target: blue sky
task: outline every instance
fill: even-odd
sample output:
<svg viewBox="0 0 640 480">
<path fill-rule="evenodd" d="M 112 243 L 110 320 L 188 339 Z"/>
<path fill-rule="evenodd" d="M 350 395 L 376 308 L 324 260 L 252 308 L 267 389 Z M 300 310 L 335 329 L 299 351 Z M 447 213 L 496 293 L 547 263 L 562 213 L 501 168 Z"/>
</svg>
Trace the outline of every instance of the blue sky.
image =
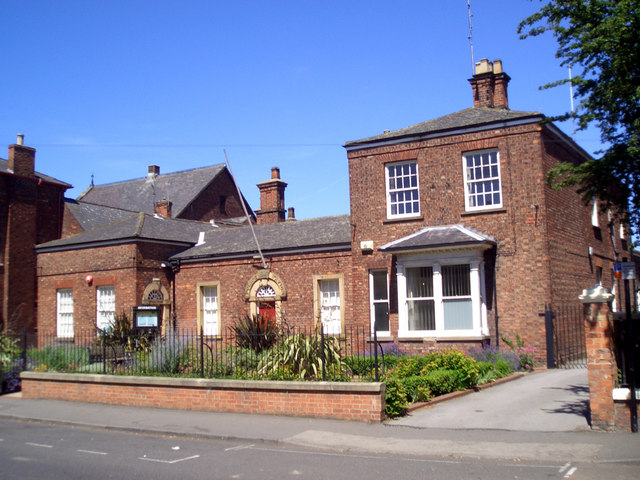
<svg viewBox="0 0 640 480">
<path fill-rule="evenodd" d="M 225 148 L 241 189 L 254 209 L 259 207 L 257 183 L 269 178 L 271 166 L 278 166 L 287 184 L 286 207 L 295 206 L 297 219 L 349 213 L 348 172 L 344 143 L 412 125 L 472 106 L 471 88 L 467 82 L 472 73 L 466 0 L 344 0 L 196 1 L 127 0 L 97 1 L 3 0 L 0 6 L 0 57 L 4 72 L 1 83 L 0 133 L 4 146 L 0 153 L 6 159 L 6 146 L 15 142 L 16 134 L 25 133 L 25 144 L 37 148 L 36 169 L 73 185 L 67 196 L 76 197 L 90 184 L 93 173 L 96 185 L 146 176 L 147 165 L 158 164 L 164 173 L 224 163 Z M 502 59 L 505 72 L 510 75 L 509 108 L 555 115 L 570 108 L 568 87 L 539 91 L 539 85 L 567 76 L 555 56 L 556 45 L 551 35 L 520 41 L 516 32 L 519 21 L 539 8 L 538 0 L 472 0 L 474 58 Z M 597 130 L 577 133 L 577 142 L 592 154 L 600 147 Z M 569 134 L 572 125 L 560 125 Z"/>
</svg>

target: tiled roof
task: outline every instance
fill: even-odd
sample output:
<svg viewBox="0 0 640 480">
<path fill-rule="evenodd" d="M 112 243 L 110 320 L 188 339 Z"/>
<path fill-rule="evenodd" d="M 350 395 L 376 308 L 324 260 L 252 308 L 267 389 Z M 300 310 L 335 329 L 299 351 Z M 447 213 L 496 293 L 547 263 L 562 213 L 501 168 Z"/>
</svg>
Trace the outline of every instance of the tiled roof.
<svg viewBox="0 0 640 480">
<path fill-rule="evenodd" d="M 37 251 L 63 250 L 130 242 L 140 240 L 152 240 L 161 242 L 182 244 L 186 247 L 197 242 L 200 232 L 216 228 L 206 222 L 199 222 L 187 220 L 173 219 L 140 212 L 131 214 L 127 217 L 117 221 L 91 229 L 73 236 L 37 245 Z"/>
<path fill-rule="evenodd" d="M 254 230 L 263 254 L 274 254 L 295 251 L 316 251 L 336 249 L 349 249 L 351 238 L 351 224 L 349 215 L 343 215 L 285 222 L 254 226 Z M 201 259 L 213 257 L 238 257 L 252 255 L 258 252 L 250 227 L 249 226 L 206 231 L 204 238 L 204 243 L 193 247 L 172 257 L 172 259 Z"/>
<path fill-rule="evenodd" d="M 380 143 L 397 141 L 403 139 L 410 140 L 416 137 L 424 136 L 447 135 L 457 130 L 483 126 L 494 128 L 501 124 L 517 122 L 537 122 L 545 118 L 540 112 L 532 112 L 514 111 L 500 108 L 478 107 L 473 107 L 402 129 L 388 132 L 375 136 L 359 140 L 346 142 L 345 148 L 352 149 L 372 143 Z"/>
<path fill-rule="evenodd" d="M 473 229 L 458 224 L 454 225 L 427 227 L 408 236 L 399 239 L 380 247 L 380 251 L 391 252 L 425 250 L 450 247 L 468 247 L 484 245 L 493 245 L 497 242 L 493 237 L 479 232 Z"/>
<path fill-rule="evenodd" d="M 213 166 L 189 170 L 120 182 L 102 185 L 91 186 L 78 197 L 79 201 L 139 212 L 153 213 L 155 201 L 168 200 L 172 202 L 172 216 L 176 217 L 227 167 L 223 164 Z"/>
<path fill-rule="evenodd" d="M 38 172 L 34 172 L 34 179 L 41 179 L 46 182 L 56 184 L 62 186 L 66 188 L 71 188 L 70 184 L 63 182 L 52 177 Z M 0 158 L 0 173 L 13 174 L 8 168 L 8 160 Z"/>
<path fill-rule="evenodd" d="M 113 222 L 129 217 L 135 213 L 131 211 L 83 202 L 79 202 L 73 199 L 65 198 L 65 205 L 79 223 L 83 230 L 89 230 L 99 226 L 106 225 Z"/>
</svg>

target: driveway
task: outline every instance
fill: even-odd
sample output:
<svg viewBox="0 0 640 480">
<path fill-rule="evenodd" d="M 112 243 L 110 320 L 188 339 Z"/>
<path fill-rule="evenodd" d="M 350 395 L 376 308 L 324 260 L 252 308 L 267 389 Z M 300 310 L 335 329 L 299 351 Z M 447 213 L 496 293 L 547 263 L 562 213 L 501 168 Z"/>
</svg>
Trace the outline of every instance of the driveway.
<svg viewBox="0 0 640 480">
<path fill-rule="evenodd" d="M 462 429 L 488 429 L 549 432 L 569 432 L 589 429 L 589 394 L 586 368 L 562 370 L 551 369 L 532 373 L 518 379 L 418 410 L 405 417 L 394 420 L 390 424 L 427 428 Z"/>
</svg>

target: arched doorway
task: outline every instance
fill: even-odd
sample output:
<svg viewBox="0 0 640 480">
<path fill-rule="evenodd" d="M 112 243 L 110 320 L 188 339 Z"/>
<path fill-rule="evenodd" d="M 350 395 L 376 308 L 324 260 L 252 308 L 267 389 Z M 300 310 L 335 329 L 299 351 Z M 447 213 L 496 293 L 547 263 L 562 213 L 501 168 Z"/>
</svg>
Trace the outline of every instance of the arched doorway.
<svg viewBox="0 0 640 480">
<path fill-rule="evenodd" d="M 284 311 L 283 302 L 286 301 L 286 289 L 282 281 L 278 276 L 267 270 L 261 270 L 248 281 L 245 291 L 245 300 L 249 302 L 250 310 L 250 315 L 260 315 L 266 319 L 278 321 L 282 320 Z"/>
</svg>

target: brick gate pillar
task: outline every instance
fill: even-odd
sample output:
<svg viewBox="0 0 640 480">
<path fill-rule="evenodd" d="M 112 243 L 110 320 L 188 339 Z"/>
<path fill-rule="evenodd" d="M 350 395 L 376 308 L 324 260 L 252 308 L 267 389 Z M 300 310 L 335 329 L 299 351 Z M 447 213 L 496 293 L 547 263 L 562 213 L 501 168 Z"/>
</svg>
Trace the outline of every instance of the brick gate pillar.
<svg viewBox="0 0 640 480">
<path fill-rule="evenodd" d="M 590 405 L 591 425 L 593 429 L 604 430 L 615 430 L 616 426 L 613 393 L 617 378 L 617 367 L 614 350 L 613 327 L 613 316 L 610 306 L 614 296 L 609 289 L 598 285 L 583 291 L 579 298 L 584 306 L 584 313 Z"/>
</svg>

